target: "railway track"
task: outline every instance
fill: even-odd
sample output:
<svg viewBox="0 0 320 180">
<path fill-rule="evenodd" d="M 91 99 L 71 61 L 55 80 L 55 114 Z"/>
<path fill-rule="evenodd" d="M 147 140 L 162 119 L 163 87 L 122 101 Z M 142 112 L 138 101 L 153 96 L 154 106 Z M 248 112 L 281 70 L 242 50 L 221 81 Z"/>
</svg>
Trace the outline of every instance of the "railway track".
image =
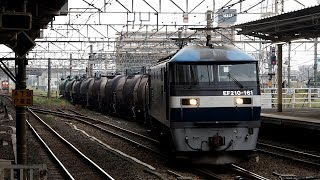
<svg viewBox="0 0 320 180">
<path fill-rule="evenodd" d="M 269 144 L 265 143 L 258 142 L 257 145 L 257 151 L 279 157 L 295 161 L 301 163 L 303 163 L 320 167 L 320 156 L 318 155 L 313 154 L 300 151 L 287 148 Z"/>
<path fill-rule="evenodd" d="M 237 177 L 244 177 L 252 179 L 263 180 L 264 180 L 268 179 L 259 175 L 249 171 L 236 165 L 233 164 L 228 167 L 228 168 L 238 173 L 239 175 L 234 176 Z M 201 168 L 197 171 L 204 173 L 208 177 L 211 179 L 226 179 L 222 177 L 220 177 L 212 171 L 211 171 L 207 169 L 201 169 Z M 70 111 L 74 113 L 83 117 L 88 117 L 84 115 L 75 111 L 67 109 Z M 118 129 L 123 130 L 126 132 L 133 132 L 128 130 L 121 128 Z M 160 154 L 164 159 L 169 157 L 166 156 L 166 155 Z M 160 143 L 159 141 L 153 140 L 152 140 L 153 142 Z M 136 135 L 137 135 L 137 133 L 134 132 L 131 134 Z M 147 137 L 143 135 L 139 135 L 139 133 L 138 136 L 145 137 Z M 150 140 L 150 138 L 148 136 L 146 139 Z M 177 177 L 181 178 L 183 177 L 181 177 L 177 175 Z M 168 172 L 170 172 L 169 170 Z"/>
<path fill-rule="evenodd" d="M 33 110 L 39 113 L 49 113 L 57 116 L 74 120 L 93 127 L 102 132 L 110 134 L 114 136 L 132 144 L 136 147 L 138 147 L 146 150 L 160 157 L 168 157 L 162 153 L 158 150 L 160 145 L 160 142 L 156 140 L 146 136 L 124 128 L 96 119 L 83 115 L 79 113 L 77 115 L 73 114 L 70 114 L 62 110 L 56 111 L 51 111 L 39 109 L 34 109 L 33 107 Z"/>
<path fill-rule="evenodd" d="M 233 170 L 241 174 L 241 176 L 242 176 L 249 179 L 264 180 L 268 180 L 268 178 L 266 178 L 255 173 L 245 169 L 244 168 L 234 164 L 232 164 L 231 163 L 230 168 Z"/>
<path fill-rule="evenodd" d="M 31 110 L 29 108 L 29 112 L 36 118 L 34 119 L 32 118 L 27 122 L 32 131 L 38 138 L 58 164 L 63 171 L 67 179 L 113 179 L 111 176 L 74 146 L 59 134 Z"/>
<path fill-rule="evenodd" d="M 97 128 L 102 131 L 105 132 L 103 128 L 99 127 L 101 126 L 95 123 L 104 124 L 106 123 L 109 127 L 109 123 L 89 117 L 85 115 L 75 112 L 72 111 L 73 114 L 69 114 L 64 110 L 58 109 L 59 112 L 55 111 L 53 111 L 34 109 L 36 111 L 42 113 L 49 113 L 60 116 L 65 118 L 69 116 L 68 118 L 73 118 L 73 120 L 79 121 L 83 123 L 94 127 Z M 238 176 L 239 177 L 248 177 L 251 179 L 259 179 L 263 180 L 267 179 L 254 173 L 239 167 L 235 165 L 228 167 L 228 169 L 234 171 L 234 177 Z M 154 151 L 152 148 L 145 147 L 141 144 L 134 141 L 127 137 L 121 137 L 123 136 L 116 133 L 112 132 L 105 131 L 108 133 L 125 140 L 135 145 L 136 146 L 143 148 L 155 154 L 159 157 L 163 159 L 168 159 L 167 155 L 161 153 L 157 150 Z M 120 131 L 126 132 L 127 133 L 131 135 L 130 137 L 134 136 L 138 136 L 140 139 L 141 137 L 143 141 L 147 140 L 159 145 L 159 141 L 155 140 L 151 138 L 132 131 L 110 124 L 110 126 Z M 218 175 L 212 170 L 207 169 L 203 168 L 197 168 L 197 171 L 209 178 L 212 179 L 225 179 L 224 176 L 229 173 L 226 173 L 221 177 Z M 179 178 L 183 178 L 179 176 L 181 175 L 175 175 Z M 169 173 L 172 173 L 172 171 L 168 170 Z M 82 120 L 86 118 L 87 121 Z M 88 120 L 89 120 L 93 122 L 88 122 Z"/>
<path fill-rule="evenodd" d="M 218 168 L 217 167 L 213 168 L 197 168 L 197 172 L 198 171 L 203 174 L 210 179 L 218 180 L 233 179 L 246 180 L 244 179 L 257 180 L 267 180 L 269 179 L 262 176 L 248 170 L 247 170 L 244 168 L 234 164 L 229 164 L 231 165 L 222 166 Z"/>
<path fill-rule="evenodd" d="M 170 173 L 159 173 L 155 168 L 148 164 L 143 162 L 144 161 L 140 160 L 133 157 L 129 154 L 123 153 L 119 150 L 112 147 L 110 147 L 103 142 L 106 140 L 99 140 L 97 136 L 96 138 L 94 134 L 91 138 L 90 136 L 90 138 L 96 141 L 103 146 L 108 146 L 107 149 L 108 149 L 114 153 L 118 154 L 123 158 L 128 160 L 128 161 L 136 163 L 146 174 L 150 174 L 150 176 L 154 178 L 155 175 L 158 179 L 167 179 L 165 174 L 167 174 L 167 176 L 171 176 Z M 66 116 L 70 116 L 70 118 L 78 122 L 80 122 L 87 126 L 92 126 L 94 130 L 97 134 L 103 135 L 104 134 L 99 131 L 105 132 L 105 130 L 101 127 L 100 127 L 96 124 L 89 122 L 86 121 L 80 118 L 76 118 L 71 116 L 67 113 L 62 110 L 58 110 L 61 112 L 57 113 L 56 111 L 49 111 L 51 112 L 55 112 L 51 115 L 57 116 L 55 115 L 60 116 L 64 118 L 66 118 Z M 124 137 L 120 135 L 113 132 L 109 132 L 108 129 L 106 133 L 107 133 L 127 141 L 135 145 L 135 147 L 141 147 L 149 151 L 158 153 L 157 154 L 157 158 L 164 158 L 162 154 L 158 151 L 143 145 L 134 141 L 127 137 Z M 78 125 L 76 125 L 73 123 L 75 127 L 75 130 L 87 134 L 86 132 L 77 128 Z M 44 110 L 46 111 L 40 110 L 39 109 L 34 111 L 39 112 L 46 114 L 47 114 L 48 111 Z M 137 133 L 133 132 L 133 135 L 137 136 L 141 138 L 141 137 L 145 137 L 143 135 L 141 136 Z M 130 131 L 125 129 L 124 129 L 119 127 L 122 131 Z M 65 115 L 61 115 L 60 113 L 64 114 Z M 104 137 L 108 137 L 107 135 Z M 133 148 L 131 149 L 135 149 L 137 148 Z M 90 117 L 85 117 L 88 118 Z"/>
</svg>

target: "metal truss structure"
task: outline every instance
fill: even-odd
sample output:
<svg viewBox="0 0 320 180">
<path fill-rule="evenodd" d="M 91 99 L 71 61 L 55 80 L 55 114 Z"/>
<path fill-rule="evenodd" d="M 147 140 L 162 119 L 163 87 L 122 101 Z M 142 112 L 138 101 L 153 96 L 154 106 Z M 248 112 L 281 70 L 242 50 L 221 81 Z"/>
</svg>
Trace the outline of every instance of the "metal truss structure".
<svg viewBox="0 0 320 180">
<path fill-rule="evenodd" d="M 84 0 L 69 0 L 68 16 L 62 17 L 58 17 L 49 25 L 47 29 L 43 29 L 41 38 L 36 40 L 37 45 L 28 55 L 29 65 L 35 68 L 47 68 L 47 62 L 50 58 L 53 68 L 64 67 L 66 70 L 71 68 L 76 69 L 85 69 L 90 66 L 93 67 L 94 72 L 105 73 L 112 71 L 122 71 L 129 68 L 145 66 L 149 66 L 161 58 L 173 53 L 178 49 L 181 42 L 177 41 L 176 38 L 195 38 L 189 43 L 198 44 L 205 44 L 205 39 L 207 31 L 197 30 L 190 30 L 190 28 L 202 28 L 206 27 L 210 24 L 211 27 L 220 27 L 211 32 L 212 36 L 212 43 L 225 43 L 233 45 L 250 53 L 260 60 L 261 67 L 266 66 L 270 42 L 262 41 L 260 39 L 241 36 L 237 36 L 235 32 L 228 23 L 230 17 L 223 20 L 218 23 L 219 17 L 219 12 L 229 9 L 236 9 L 237 23 L 246 19 L 249 21 L 269 15 L 275 15 L 282 12 L 291 11 L 291 9 L 286 9 L 286 1 L 278 0 L 232 0 L 228 1 L 206 0 L 195 1 L 187 0 Z M 289 0 L 289 4 L 295 3 L 297 9 L 303 8 L 303 4 L 296 0 Z M 13 53 L 8 50 L 6 52 L 2 51 L 0 57 L 14 57 Z M 210 23 L 206 16 L 207 11 L 212 11 L 212 19 Z M 10 66 L 14 67 L 14 62 L 10 62 Z M 316 0 L 313 5 L 317 4 Z"/>
</svg>

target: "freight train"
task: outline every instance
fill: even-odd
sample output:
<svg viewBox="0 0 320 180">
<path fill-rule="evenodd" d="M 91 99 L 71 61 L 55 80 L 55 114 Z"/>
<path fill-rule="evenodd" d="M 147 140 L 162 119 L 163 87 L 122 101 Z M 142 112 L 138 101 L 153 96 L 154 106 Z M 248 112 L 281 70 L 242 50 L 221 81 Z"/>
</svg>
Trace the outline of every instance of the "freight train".
<svg viewBox="0 0 320 180">
<path fill-rule="evenodd" d="M 194 162 L 214 164 L 225 164 L 237 162 L 253 152 L 256 146 L 260 124 L 261 103 L 258 70 L 258 62 L 251 56 L 236 48 L 227 46 L 198 46 L 192 45 L 183 48 L 173 55 L 160 60 L 146 72 L 138 74 L 134 73 L 121 75 L 90 77 L 66 78 L 60 85 L 60 93 L 71 102 L 99 110 L 106 113 L 145 121 L 152 125 L 154 132 L 170 143 L 169 149 L 176 158 L 184 158 Z"/>
</svg>

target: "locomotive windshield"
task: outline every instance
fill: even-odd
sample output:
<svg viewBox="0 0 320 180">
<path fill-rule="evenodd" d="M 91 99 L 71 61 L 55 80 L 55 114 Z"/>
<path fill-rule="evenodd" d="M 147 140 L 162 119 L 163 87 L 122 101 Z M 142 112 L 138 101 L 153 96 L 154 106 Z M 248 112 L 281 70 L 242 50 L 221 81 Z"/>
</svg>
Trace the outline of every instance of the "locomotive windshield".
<svg viewBox="0 0 320 180">
<path fill-rule="evenodd" d="M 249 62 L 251 63 L 228 64 L 172 64 L 170 71 L 170 82 L 171 88 L 183 90 L 182 89 L 206 90 L 204 89 L 212 90 L 241 89 L 241 88 L 248 89 L 257 89 L 258 84 L 258 77 L 257 66 L 256 62 Z"/>
</svg>

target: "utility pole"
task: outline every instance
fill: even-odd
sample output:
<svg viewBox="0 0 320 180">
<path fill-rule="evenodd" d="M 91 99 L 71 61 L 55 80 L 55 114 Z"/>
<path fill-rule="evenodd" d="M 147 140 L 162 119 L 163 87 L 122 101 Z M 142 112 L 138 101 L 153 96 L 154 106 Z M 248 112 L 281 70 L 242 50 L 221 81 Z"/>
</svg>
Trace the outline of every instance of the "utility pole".
<svg viewBox="0 0 320 180">
<path fill-rule="evenodd" d="M 275 14 L 278 15 L 284 12 L 284 0 L 275 0 Z"/>
<path fill-rule="evenodd" d="M 48 62 L 48 93 L 47 98 L 51 98 L 51 60 L 49 57 Z"/>
<path fill-rule="evenodd" d="M 10 80 L 10 79 L 8 75 L 7 76 L 8 88 L 7 92 L 10 92 L 10 82 L 9 84 Z M 9 61 L 7 61 L 7 67 L 10 68 L 9 65 Z"/>
<path fill-rule="evenodd" d="M 288 79 L 288 80 L 287 84 L 289 89 L 291 87 L 291 83 L 290 85 L 291 81 L 290 78 L 291 74 L 290 70 L 291 71 L 290 67 L 291 69 L 290 65 L 291 57 L 291 42 L 289 42 L 288 45 L 288 65 L 287 63 L 288 67 L 288 77 L 287 75 Z"/>
<path fill-rule="evenodd" d="M 17 158 L 17 164 L 27 165 L 27 149 L 26 128 L 26 107 L 24 106 L 15 106 L 16 114 L 16 136 Z M 19 53 L 15 52 L 15 68 L 17 69 L 16 74 L 16 85 L 15 89 L 18 90 L 26 90 L 27 85 L 26 84 L 26 67 L 28 63 L 28 61 L 25 55 L 19 58 L 18 54 Z M 25 0 L 24 1 L 22 8 L 21 7 L 22 12 L 26 12 L 27 8 L 27 1 Z M 18 177 L 21 175 L 19 171 L 18 173 Z M 25 174 L 23 177 L 26 178 Z M 20 50 L 22 49 L 20 45 Z M 24 174 L 23 171 L 22 174 Z"/>
<path fill-rule="evenodd" d="M 70 54 L 70 78 L 72 74 L 72 54 Z"/>
<path fill-rule="evenodd" d="M 317 87 L 317 50 L 318 38 L 315 38 L 314 41 L 314 87 Z"/>
<path fill-rule="evenodd" d="M 211 28 L 212 24 L 212 11 L 210 10 L 208 10 L 206 14 L 207 26 L 208 29 Z M 211 38 L 211 30 L 207 30 L 207 39 L 206 46 L 209 46 Z"/>
<path fill-rule="evenodd" d="M 93 73 L 93 54 L 94 56 L 93 51 L 93 47 L 94 46 L 90 45 L 90 51 L 88 63 L 87 72 L 87 77 L 92 77 Z"/>
<path fill-rule="evenodd" d="M 26 107 L 24 106 L 15 106 L 16 110 L 16 129 L 17 149 L 17 164 L 27 164 L 26 149 L 27 149 L 26 132 Z M 16 76 L 17 83 L 16 84 L 16 90 L 25 90 L 26 88 L 26 70 L 27 60 L 25 57 L 19 58 L 16 54 L 15 66 L 16 66 L 18 70 Z"/>
<path fill-rule="evenodd" d="M 270 46 L 270 52 L 268 54 L 270 55 L 266 58 L 268 58 L 268 72 L 269 78 L 268 87 L 272 87 L 273 81 L 273 77 L 275 74 L 275 72 L 273 70 L 274 65 L 276 65 L 275 47 Z"/>
<path fill-rule="evenodd" d="M 277 98 L 278 103 L 278 112 L 282 112 L 282 44 L 277 44 L 277 49 L 278 65 L 278 76 L 277 74 L 278 80 L 277 78 L 278 82 L 277 85 L 278 85 L 277 89 L 278 93 L 277 91 L 278 99 Z"/>
<path fill-rule="evenodd" d="M 51 60 L 49 57 L 48 62 L 48 85 L 47 98 L 51 98 Z"/>
</svg>

